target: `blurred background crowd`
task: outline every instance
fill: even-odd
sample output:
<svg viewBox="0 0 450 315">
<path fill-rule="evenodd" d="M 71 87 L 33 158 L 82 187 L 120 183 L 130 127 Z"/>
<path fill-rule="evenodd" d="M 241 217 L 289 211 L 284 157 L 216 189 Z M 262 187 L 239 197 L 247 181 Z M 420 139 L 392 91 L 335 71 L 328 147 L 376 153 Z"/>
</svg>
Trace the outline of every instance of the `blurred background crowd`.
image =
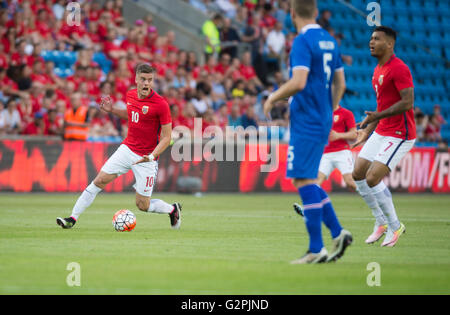
<svg viewBox="0 0 450 315">
<path fill-rule="evenodd" d="M 280 127 L 280 139 L 288 139 L 289 110 L 287 102 L 279 102 L 272 112 L 272 120 L 268 121 L 263 114 L 262 105 L 270 93 L 288 79 L 288 56 L 296 32 L 289 14 L 290 0 L 183 0 L 211 17 L 201 28 L 206 42 L 202 59 L 194 52 L 181 49 L 175 45 L 175 31 L 169 31 L 162 35 L 150 14 L 130 25 L 125 22 L 122 13 L 122 0 L 106 0 L 101 4 L 95 1 L 78 1 L 81 6 L 80 25 L 70 25 L 66 0 L 0 0 L 0 135 L 55 135 L 66 139 L 119 141 L 127 132 L 127 123 L 98 109 L 102 95 L 111 95 L 116 106 L 125 108 L 125 93 L 134 86 L 134 70 L 137 63 L 146 62 L 158 69 L 153 88 L 166 99 L 170 105 L 174 127 L 181 125 L 193 128 L 195 116 L 203 118 L 203 129 L 211 125 L 242 127 L 275 125 Z M 440 106 L 436 103 L 433 115 L 426 115 L 416 106 L 419 141 L 439 142 L 441 126 L 447 123 L 440 113 Z M 345 38 L 334 29 L 331 10 L 323 10 L 316 21 L 334 36 L 340 46 Z M 344 63 L 351 66 L 353 62 L 352 56 L 342 55 Z M 62 72 L 59 62 L 69 64 Z"/>
</svg>

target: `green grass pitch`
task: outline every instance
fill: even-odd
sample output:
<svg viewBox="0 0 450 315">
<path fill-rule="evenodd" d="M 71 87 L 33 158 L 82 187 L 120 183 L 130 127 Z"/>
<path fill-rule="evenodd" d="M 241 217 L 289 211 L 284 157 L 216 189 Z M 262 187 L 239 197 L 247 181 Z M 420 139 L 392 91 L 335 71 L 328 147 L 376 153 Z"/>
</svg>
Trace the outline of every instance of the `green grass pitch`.
<svg viewBox="0 0 450 315">
<path fill-rule="evenodd" d="M 353 233 L 354 241 L 342 259 L 335 263 L 316 265 L 289 265 L 290 261 L 303 255 L 307 248 L 308 240 L 303 219 L 294 213 L 291 204 L 299 200 L 298 196 L 290 194 L 207 194 L 200 198 L 190 195 L 162 194 L 156 192 L 153 196 L 170 202 L 179 201 L 183 204 L 183 224 L 179 231 L 171 230 L 168 216 L 140 212 L 134 206 L 134 194 L 100 194 L 90 208 L 86 210 L 73 230 L 63 230 L 54 223 L 57 216 L 67 216 L 79 195 L 73 194 L 12 194 L 2 193 L 0 199 L 0 294 L 205 294 L 210 295 L 253 294 L 450 294 L 450 195 L 417 195 L 393 194 L 399 217 L 406 224 L 406 232 L 395 248 L 380 248 L 380 243 L 368 246 L 363 242 L 374 226 L 371 214 L 358 194 L 332 194 L 331 198 L 343 226 Z M 111 220 L 115 211 L 126 207 L 137 215 L 137 225 L 134 231 L 118 233 L 113 230 Z M 65 269 L 71 261 L 80 264 L 80 286 L 69 286 L 66 281 L 72 270 Z M 367 265 L 374 261 L 380 265 L 380 286 L 369 286 L 366 281 L 372 270 L 367 270 Z M 331 241 L 328 231 L 324 226 L 323 233 L 326 246 L 330 249 Z"/>
</svg>

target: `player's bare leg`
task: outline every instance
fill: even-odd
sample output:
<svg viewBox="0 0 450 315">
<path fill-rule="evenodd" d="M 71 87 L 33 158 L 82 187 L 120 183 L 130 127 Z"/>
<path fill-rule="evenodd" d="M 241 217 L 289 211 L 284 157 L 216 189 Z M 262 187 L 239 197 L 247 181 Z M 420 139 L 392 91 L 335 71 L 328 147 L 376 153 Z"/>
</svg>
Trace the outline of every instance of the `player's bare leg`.
<svg viewBox="0 0 450 315">
<path fill-rule="evenodd" d="M 386 233 L 387 229 L 387 220 L 384 215 L 382 210 L 379 205 L 377 200 L 373 194 L 371 189 L 367 183 L 366 179 L 366 175 L 368 171 L 371 166 L 372 162 L 362 158 L 358 157 L 356 160 L 354 169 L 352 175 L 355 182 L 356 188 L 358 192 L 362 197 L 371 210 L 373 215 L 376 219 L 373 231 L 365 241 L 368 245 L 377 241 Z"/>
<path fill-rule="evenodd" d="M 94 200 L 99 192 L 103 190 L 107 184 L 113 181 L 119 175 L 115 174 L 108 174 L 102 171 L 100 171 L 94 180 L 82 193 L 75 204 L 73 208 L 71 216 L 67 218 L 57 217 L 56 221 L 58 225 L 65 229 L 72 228 L 75 224 L 82 212 L 91 205 Z"/>
<path fill-rule="evenodd" d="M 168 214 L 170 219 L 172 229 L 179 229 L 181 225 L 181 206 L 179 203 L 169 204 L 162 200 L 158 199 L 152 199 L 149 197 L 141 195 L 138 193 L 136 193 L 136 205 L 139 210 L 146 212 L 151 212 L 163 214 Z"/>
<path fill-rule="evenodd" d="M 391 194 L 388 188 L 382 180 L 384 177 L 390 173 L 390 169 L 384 164 L 378 161 L 374 161 L 371 165 L 366 175 L 366 180 L 368 185 L 371 189 L 374 196 L 383 212 L 383 213 L 387 220 L 388 229 L 386 238 L 382 244 L 382 246 L 394 246 L 398 239 L 405 231 L 405 227 L 399 220 L 396 213 Z"/>
<path fill-rule="evenodd" d="M 343 174 L 343 179 L 347 187 L 353 190 L 356 190 L 356 185 L 354 181 L 351 173 L 346 173 L 348 174 Z"/>
<path fill-rule="evenodd" d="M 317 185 L 321 186 L 323 182 L 327 179 L 327 176 L 321 172 L 320 171 L 318 172 Z"/>
<path fill-rule="evenodd" d="M 93 181 L 94 185 L 95 185 L 98 187 L 103 190 L 106 186 L 108 184 L 118 177 L 118 175 L 116 174 L 109 174 L 102 171 L 101 170 Z"/>
</svg>

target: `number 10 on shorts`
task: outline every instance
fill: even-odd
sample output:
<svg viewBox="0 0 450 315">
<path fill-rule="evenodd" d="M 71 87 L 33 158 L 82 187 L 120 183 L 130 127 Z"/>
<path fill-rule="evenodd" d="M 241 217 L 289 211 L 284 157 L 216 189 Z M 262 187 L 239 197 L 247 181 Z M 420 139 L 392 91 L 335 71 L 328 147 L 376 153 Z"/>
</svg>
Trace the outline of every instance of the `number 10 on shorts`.
<svg viewBox="0 0 450 315">
<path fill-rule="evenodd" d="M 153 185 L 154 181 L 154 177 L 153 176 L 151 177 L 146 177 L 146 186 L 147 188 L 151 188 Z"/>
</svg>

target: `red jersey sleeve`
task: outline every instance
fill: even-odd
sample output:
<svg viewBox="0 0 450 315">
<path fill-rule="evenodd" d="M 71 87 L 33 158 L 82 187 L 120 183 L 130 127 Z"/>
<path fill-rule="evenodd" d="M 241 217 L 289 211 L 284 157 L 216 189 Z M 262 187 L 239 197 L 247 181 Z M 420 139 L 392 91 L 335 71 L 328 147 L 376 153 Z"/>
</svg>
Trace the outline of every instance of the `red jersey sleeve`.
<svg viewBox="0 0 450 315">
<path fill-rule="evenodd" d="M 410 70 L 406 65 L 403 64 L 396 67 L 393 72 L 393 81 L 395 86 L 398 91 L 400 91 L 406 88 L 409 88 L 414 87 L 412 76 Z"/>
<path fill-rule="evenodd" d="M 347 110 L 345 119 L 345 123 L 347 128 L 347 130 L 349 130 L 356 127 L 356 124 L 355 119 L 353 113 L 349 110 Z"/>
<path fill-rule="evenodd" d="M 167 102 L 162 98 L 161 99 L 161 104 L 159 114 L 159 120 L 161 125 L 163 125 L 168 124 L 172 122 L 172 120 L 170 112 L 170 108 Z"/>
</svg>

